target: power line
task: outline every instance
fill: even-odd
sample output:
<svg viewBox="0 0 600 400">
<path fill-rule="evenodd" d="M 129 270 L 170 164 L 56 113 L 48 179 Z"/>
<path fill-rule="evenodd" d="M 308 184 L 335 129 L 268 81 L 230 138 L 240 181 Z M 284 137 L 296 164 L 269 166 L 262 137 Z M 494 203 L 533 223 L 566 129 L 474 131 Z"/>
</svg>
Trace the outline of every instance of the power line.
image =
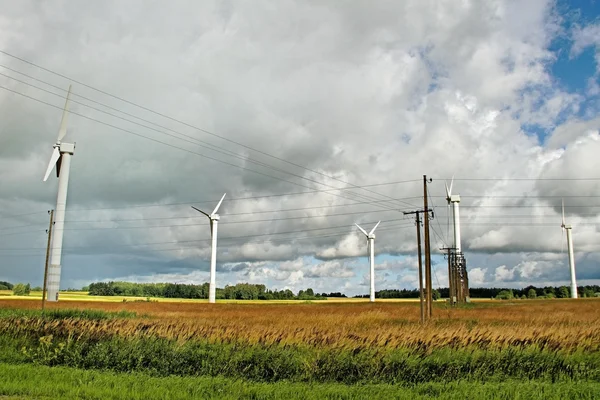
<svg viewBox="0 0 600 400">
<path fill-rule="evenodd" d="M 192 154 L 196 155 L 227 165 L 254 173 L 260 175 L 292 184 L 298 186 L 310 189 L 314 189 L 311 187 L 279 177 L 271 175 L 252 169 L 234 164 L 200 153 L 146 136 L 136 132 L 84 115 L 70 110 L 69 113 L 101 124 L 157 143 Z M 2 89 L 46 105 L 62 110 L 62 108 L 50 103 L 0 85 L 0 89 Z M 347 188 L 336 188 L 330 185 L 302 177 L 302 178 L 316 183 L 322 185 L 333 188 L 335 190 L 347 190 Z M 330 195 L 355 201 L 355 199 L 338 194 L 326 192 L 324 192 Z M 382 204 L 381 207 L 391 209 L 395 208 Z M 369 196 L 359 195 L 364 198 L 368 198 Z M 356 193 L 351 192 L 349 193 L 358 196 Z"/>
<path fill-rule="evenodd" d="M 314 235 L 301 237 L 287 238 L 273 238 L 262 240 L 251 241 L 245 243 L 269 243 L 286 242 L 290 241 L 326 238 L 343 236 L 348 234 L 347 231 L 343 233 L 336 233 L 320 235 Z M 148 250 L 154 253 L 158 252 L 177 251 L 184 249 L 191 249 L 195 248 L 193 243 L 209 243 L 211 239 L 204 239 L 206 240 L 186 241 L 186 246 L 180 246 L 172 248 L 160 249 L 150 248 Z M 0 254 L 0 258 L 3 257 L 38 257 L 40 254 Z M 408 225 L 395 225 L 385 228 L 379 230 L 384 231 L 409 228 L 412 227 L 412 224 Z M 72 248 L 65 248 L 63 254 L 77 254 L 68 252 Z M 112 252 L 109 254 L 131 254 L 125 251 L 116 253 Z M 233 246 L 235 242 L 230 241 Z M 38 250 L 36 249 L 26 249 L 29 250 Z"/>
<path fill-rule="evenodd" d="M 75 212 L 92 211 L 125 209 L 140 208 L 163 207 L 176 206 L 183 205 L 188 206 L 191 204 L 214 203 L 218 202 L 221 199 L 217 199 L 211 200 L 201 200 L 203 201 L 192 200 L 184 202 L 157 204 L 142 204 L 129 206 L 117 207 L 89 208 L 67 210 L 67 212 Z M 232 198 L 228 198 L 226 202 L 260 199 L 276 197 L 282 197 L 327 192 L 341 190 L 343 189 L 322 189 L 299 192 L 290 192 L 266 195 Z M 420 180 L 416 179 L 412 180 L 406 180 L 380 183 L 376 184 L 364 185 L 361 187 L 371 187 L 416 182 Z M 386 200 L 380 200 L 378 201 L 371 201 L 357 202 L 349 204 L 339 205 L 340 206 L 348 206 L 364 204 L 368 204 L 388 201 Z M 417 197 L 405 197 L 401 199 L 411 199 Z"/>
<path fill-rule="evenodd" d="M 344 225 L 316 228 L 298 230 L 283 232 L 279 232 L 249 235 L 229 237 L 220 237 L 219 241 L 231 239 L 242 239 L 267 236 L 281 235 L 310 232 L 322 230 L 345 228 L 354 227 L 351 223 L 350 225 Z M 197 240 L 179 241 L 160 242 L 150 243 L 133 244 L 123 245 L 110 245 L 110 248 L 115 247 L 134 247 L 164 244 L 185 243 L 191 243 L 209 241 L 210 237 L 206 239 Z M 22 250 L 38 250 L 40 249 L 45 250 L 45 248 L 0 248 L 0 250 L 9 250 L 13 251 Z M 402 221 L 406 222 L 406 220 L 402 218 L 398 219 L 382 220 L 382 222 L 395 222 Z M 77 246 L 69 248 L 90 248 L 90 246 Z M 376 223 L 372 221 L 366 223 Z"/>
<path fill-rule="evenodd" d="M 38 230 L 25 231 L 21 232 L 12 232 L 4 233 L 0 234 L 0 236 L 13 236 L 22 234 L 37 233 L 42 232 L 46 232 L 42 229 L 38 229 Z"/>
<path fill-rule="evenodd" d="M 43 67 L 27 60 L 21 58 L 0 49 L 0 53 L 1 53 L 38 68 L 60 77 L 79 84 L 93 90 L 144 110 L 189 127 L 218 138 L 229 142 L 258 153 L 285 163 L 311 172 L 322 176 L 356 188 L 361 188 L 351 183 L 347 182 L 340 179 L 298 164 L 251 147 L 201 128 L 195 126 L 161 113 L 109 93 L 93 87 L 84 83 L 68 77 L 64 75 Z M 389 198 L 389 196 L 371 191 L 367 191 L 370 193 Z M 139 117 L 134 118 L 141 119 Z"/>
<path fill-rule="evenodd" d="M 453 177 L 454 181 L 596 181 L 600 180 L 600 177 L 567 178 L 514 178 L 503 177 L 501 178 L 459 178 Z M 447 178 L 437 178 L 443 180 L 450 180 Z"/>
<path fill-rule="evenodd" d="M 339 204 L 325 205 L 308 207 L 273 210 L 259 210 L 250 212 L 236 213 L 226 213 L 227 216 L 249 215 L 282 212 L 288 212 L 310 210 L 321 208 L 344 207 L 373 204 L 374 202 L 367 201 L 365 202 L 360 202 L 349 204 Z M 109 220 L 88 220 L 84 221 L 70 220 L 67 222 L 102 222 L 125 221 L 148 220 L 174 219 L 191 218 L 204 218 L 200 216 L 189 217 L 191 216 L 182 216 L 180 217 L 167 217 L 145 218 L 131 219 Z M 201 202 L 193 202 L 177 203 L 177 205 L 184 205 L 189 206 L 190 204 L 207 203 L 215 203 L 212 201 L 205 201 Z M 81 209 L 79 210 L 72 210 L 75 211 L 90 211 L 90 209 Z M 375 210 L 376 212 L 381 211 L 394 211 L 392 210 Z M 234 200 L 240 200 L 238 199 L 229 199 L 229 201 Z M 267 198 L 271 196 L 263 196 Z M 388 200 L 380 200 L 384 202 Z"/>
<path fill-rule="evenodd" d="M 439 238 L 444 246 L 439 246 L 438 244 L 438 247 L 447 247 L 447 241 L 446 243 L 447 237 L 446 240 L 445 240 L 438 235 L 433 227 L 432 226 L 434 234 Z M 443 231 L 441 227 L 441 225 L 439 221 L 439 218 L 435 218 L 436 221 L 440 229 L 440 231 Z M 429 187 L 429 185 L 426 186 L 427 190 L 427 196 L 430 197 L 431 197 Z M 436 213 L 436 206 L 432 204 L 432 206 L 431 206 L 434 213 Z"/>
<path fill-rule="evenodd" d="M 390 212 L 390 210 L 373 210 L 366 212 L 362 211 L 324 215 L 315 215 L 307 216 L 289 217 L 275 218 L 261 219 L 242 221 L 226 221 L 220 222 L 220 225 L 240 224 L 262 222 L 284 221 L 291 220 L 297 220 L 319 218 L 325 218 L 373 213 L 380 212 Z M 92 230 L 111 229 L 115 230 L 126 229 L 148 229 L 161 228 L 174 227 L 197 226 L 206 225 L 206 221 L 201 223 L 166 225 L 152 225 L 129 227 L 101 227 L 79 228 L 65 228 L 64 231 L 73 230 Z M 116 221 L 81 221 L 84 222 L 91 222 L 110 223 Z M 186 217 L 189 218 L 199 218 L 204 219 L 204 216 L 196 216 L 192 217 Z M 69 223 L 74 221 L 65 221 Z"/>
</svg>

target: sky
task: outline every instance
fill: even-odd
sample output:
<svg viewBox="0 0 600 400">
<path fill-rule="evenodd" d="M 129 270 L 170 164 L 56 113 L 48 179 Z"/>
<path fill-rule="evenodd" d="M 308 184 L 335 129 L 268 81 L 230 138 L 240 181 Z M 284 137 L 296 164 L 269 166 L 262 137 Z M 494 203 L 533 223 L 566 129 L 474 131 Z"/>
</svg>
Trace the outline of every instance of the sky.
<svg viewBox="0 0 600 400">
<path fill-rule="evenodd" d="M 381 219 L 375 239 L 376 289 L 417 288 L 416 230 L 413 218 L 402 213 L 423 208 L 423 174 L 432 180 L 428 187 L 435 218 L 430 222 L 434 287 L 447 287 L 447 266 L 439 247 L 453 246 L 452 227 L 443 185 L 454 177 L 453 192 L 461 196 L 462 245 L 472 287 L 519 287 L 569 284 L 565 234 L 561 228 L 561 202 L 564 198 L 567 223 L 572 225 L 578 284 L 600 284 L 600 138 L 598 129 L 600 104 L 600 4 L 596 1 L 507 0 L 307 1 L 161 1 L 109 0 L 104 2 L 0 0 L 0 281 L 42 283 L 50 209 L 55 209 L 57 178 L 41 182 L 58 132 L 66 91 L 71 83 L 73 92 L 66 141 L 77 143 L 70 174 L 60 288 L 81 287 L 95 281 L 202 283 L 209 280 L 210 230 L 207 218 L 192 209 L 192 205 L 210 212 L 225 192 L 218 234 L 217 287 L 243 282 L 267 284 L 268 288 L 368 294 L 369 275 L 366 240 L 353 223 L 370 230 Z"/>
</svg>

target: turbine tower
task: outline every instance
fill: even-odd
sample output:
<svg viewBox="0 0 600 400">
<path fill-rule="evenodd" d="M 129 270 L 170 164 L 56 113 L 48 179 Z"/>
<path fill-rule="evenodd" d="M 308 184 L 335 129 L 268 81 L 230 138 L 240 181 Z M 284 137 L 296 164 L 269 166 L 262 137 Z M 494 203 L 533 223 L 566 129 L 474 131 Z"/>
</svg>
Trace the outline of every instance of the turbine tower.
<svg viewBox="0 0 600 400">
<path fill-rule="evenodd" d="M 453 211 L 454 245 L 450 250 L 448 255 L 449 259 L 449 286 L 450 302 L 452 305 L 455 301 L 458 303 L 470 302 L 469 292 L 468 275 L 466 268 L 466 261 L 462 252 L 459 206 L 460 202 L 460 195 L 452 194 L 453 182 L 453 177 L 449 186 L 445 183 L 446 191 L 446 198 L 449 208 L 452 204 Z"/>
<path fill-rule="evenodd" d="M 57 201 L 55 211 L 55 222 L 53 230 L 52 245 L 50 256 L 50 263 L 48 273 L 48 280 L 47 301 L 58 301 L 61 271 L 62 245 L 63 241 L 65 214 L 67 196 L 69 179 L 71 156 L 74 154 L 75 144 L 61 142 L 67 132 L 68 109 L 71 90 L 70 84 L 67 95 L 57 140 L 53 147 L 54 149 L 46 172 L 43 181 L 46 181 L 55 166 L 58 179 L 58 188 Z"/>
<path fill-rule="evenodd" d="M 575 268 L 575 264 L 573 247 L 572 236 L 572 226 L 565 223 L 564 204 L 564 199 L 562 202 L 562 221 L 561 228 L 566 231 L 568 251 L 570 269 L 571 283 L 571 298 L 578 299 Z"/>
<path fill-rule="evenodd" d="M 362 228 L 357 224 L 355 224 L 366 237 L 367 238 L 368 254 L 370 266 L 370 302 L 375 302 L 375 287 L 374 264 L 374 244 L 375 236 L 374 232 L 380 223 L 382 221 L 379 221 L 372 230 L 368 233 Z"/>
<path fill-rule="evenodd" d="M 449 206 L 452 205 L 453 209 L 453 215 L 454 237 L 454 248 L 457 253 L 461 253 L 461 244 L 460 221 L 459 211 L 460 195 L 452 195 L 453 179 L 452 180 L 449 188 L 446 183 L 446 192 L 447 196 L 446 199 Z"/>
<path fill-rule="evenodd" d="M 208 217 L 210 221 L 211 235 L 211 258 L 210 273 L 209 296 L 209 303 L 215 303 L 216 299 L 216 264 L 217 242 L 217 238 L 218 222 L 220 218 L 219 214 L 217 212 L 226 194 L 225 193 L 211 214 L 207 214 L 207 213 L 197 208 L 192 206 L 192 208 Z"/>
</svg>

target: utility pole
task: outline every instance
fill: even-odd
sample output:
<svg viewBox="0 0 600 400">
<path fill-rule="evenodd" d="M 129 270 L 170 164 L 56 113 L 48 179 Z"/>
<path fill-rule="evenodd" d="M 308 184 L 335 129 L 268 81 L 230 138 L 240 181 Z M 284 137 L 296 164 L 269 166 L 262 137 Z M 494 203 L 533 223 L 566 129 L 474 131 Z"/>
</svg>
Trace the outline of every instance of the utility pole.
<svg viewBox="0 0 600 400">
<path fill-rule="evenodd" d="M 421 222 L 419 216 L 419 212 L 416 212 L 416 219 L 417 239 L 418 261 L 418 276 L 419 282 L 420 304 L 420 315 L 421 323 L 423 324 L 425 320 L 424 306 L 423 301 L 424 301 L 423 290 L 422 264 L 422 254 L 421 243 L 420 224 Z"/>
<path fill-rule="evenodd" d="M 49 228 L 47 231 L 48 237 L 46 257 L 45 261 L 44 278 L 43 283 L 42 304 L 42 310 L 44 310 L 45 306 L 47 286 L 47 281 L 48 267 L 52 235 L 52 230 L 54 222 L 54 210 L 49 210 L 50 219 Z"/>
<path fill-rule="evenodd" d="M 432 288 L 431 265 L 430 240 L 429 223 L 429 212 L 424 213 L 424 219 L 425 263 L 425 281 L 426 288 L 425 290 L 427 309 L 426 313 L 429 320 L 432 316 Z M 428 181 L 426 175 L 423 175 L 424 199 L 424 210 L 429 210 L 428 205 L 427 185 Z"/>
<path fill-rule="evenodd" d="M 427 213 L 432 210 L 417 210 L 415 211 L 407 212 L 403 212 L 404 215 L 408 215 L 415 214 L 415 218 L 417 230 L 417 239 L 418 261 L 418 278 L 419 282 L 420 304 L 420 313 L 421 323 L 424 323 L 425 319 L 424 297 L 423 286 L 422 255 L 421 242 L 421 235 L 420 228 L 421 224 L 420 213 Z"/>
<path fill-rule="evenodd" d="M 456 290 L 456 276 L 457 274 L 454 267 L 453 256 L 452 252 L 457 249 L 453 247 L 444 247 L 439 249 L 442 251 L 447 251 L 448 266 L 449 298 L 450 306 L 454 306 L 455 302 L 454 301 L 456 296 L 457 299 Z"/>
</svg>

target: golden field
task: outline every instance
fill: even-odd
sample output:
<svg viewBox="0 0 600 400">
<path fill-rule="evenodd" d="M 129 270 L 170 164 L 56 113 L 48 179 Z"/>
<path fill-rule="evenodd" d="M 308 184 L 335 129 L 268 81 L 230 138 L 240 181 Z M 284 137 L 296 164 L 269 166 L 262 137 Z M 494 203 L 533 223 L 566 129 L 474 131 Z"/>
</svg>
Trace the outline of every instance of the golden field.
<svg viewBox="0 0 600 400">
<path fill-rule="evenodd" d="M 183 342 L 198 339 L 216 343 L 233 343 L 323 346 L 351 349 L 369 347 L 434 349 L 445 348 L 475 347 L 485 349 L 521 348 L 533 346 L 540 349 L 572 351 L 578 349 L 588 352 L 600 351 L 600 299 L 558 300 L 541 300 L 497 301 L 469 305 L 463 308 L 450 308 L 441 302 L 435 305 L 433 320 L 423 326 L 419 324 L 419 308 L 417 302 L 378 302 L 374 304 L 350 301 L 335 303 L 331 302 L 282 304 L 267 302 L 261 304 L 240 302 L 211 305 L 204 302 L 133 302 L 65 301 L 57 303 L 47 303 L 49 309 L 88 309 L 110 311 L 131 311 L 144 318 L 95 320 L 69 319 L 60 321 L 37 318 L 7 318 L 0 320 L 0 331 L 44 332 L 48 334 L 84 334 L 93 337 L 160 337 Z M 0 297 L 0 308 L 40 308 L 40 302 Z"/>
</svg>

